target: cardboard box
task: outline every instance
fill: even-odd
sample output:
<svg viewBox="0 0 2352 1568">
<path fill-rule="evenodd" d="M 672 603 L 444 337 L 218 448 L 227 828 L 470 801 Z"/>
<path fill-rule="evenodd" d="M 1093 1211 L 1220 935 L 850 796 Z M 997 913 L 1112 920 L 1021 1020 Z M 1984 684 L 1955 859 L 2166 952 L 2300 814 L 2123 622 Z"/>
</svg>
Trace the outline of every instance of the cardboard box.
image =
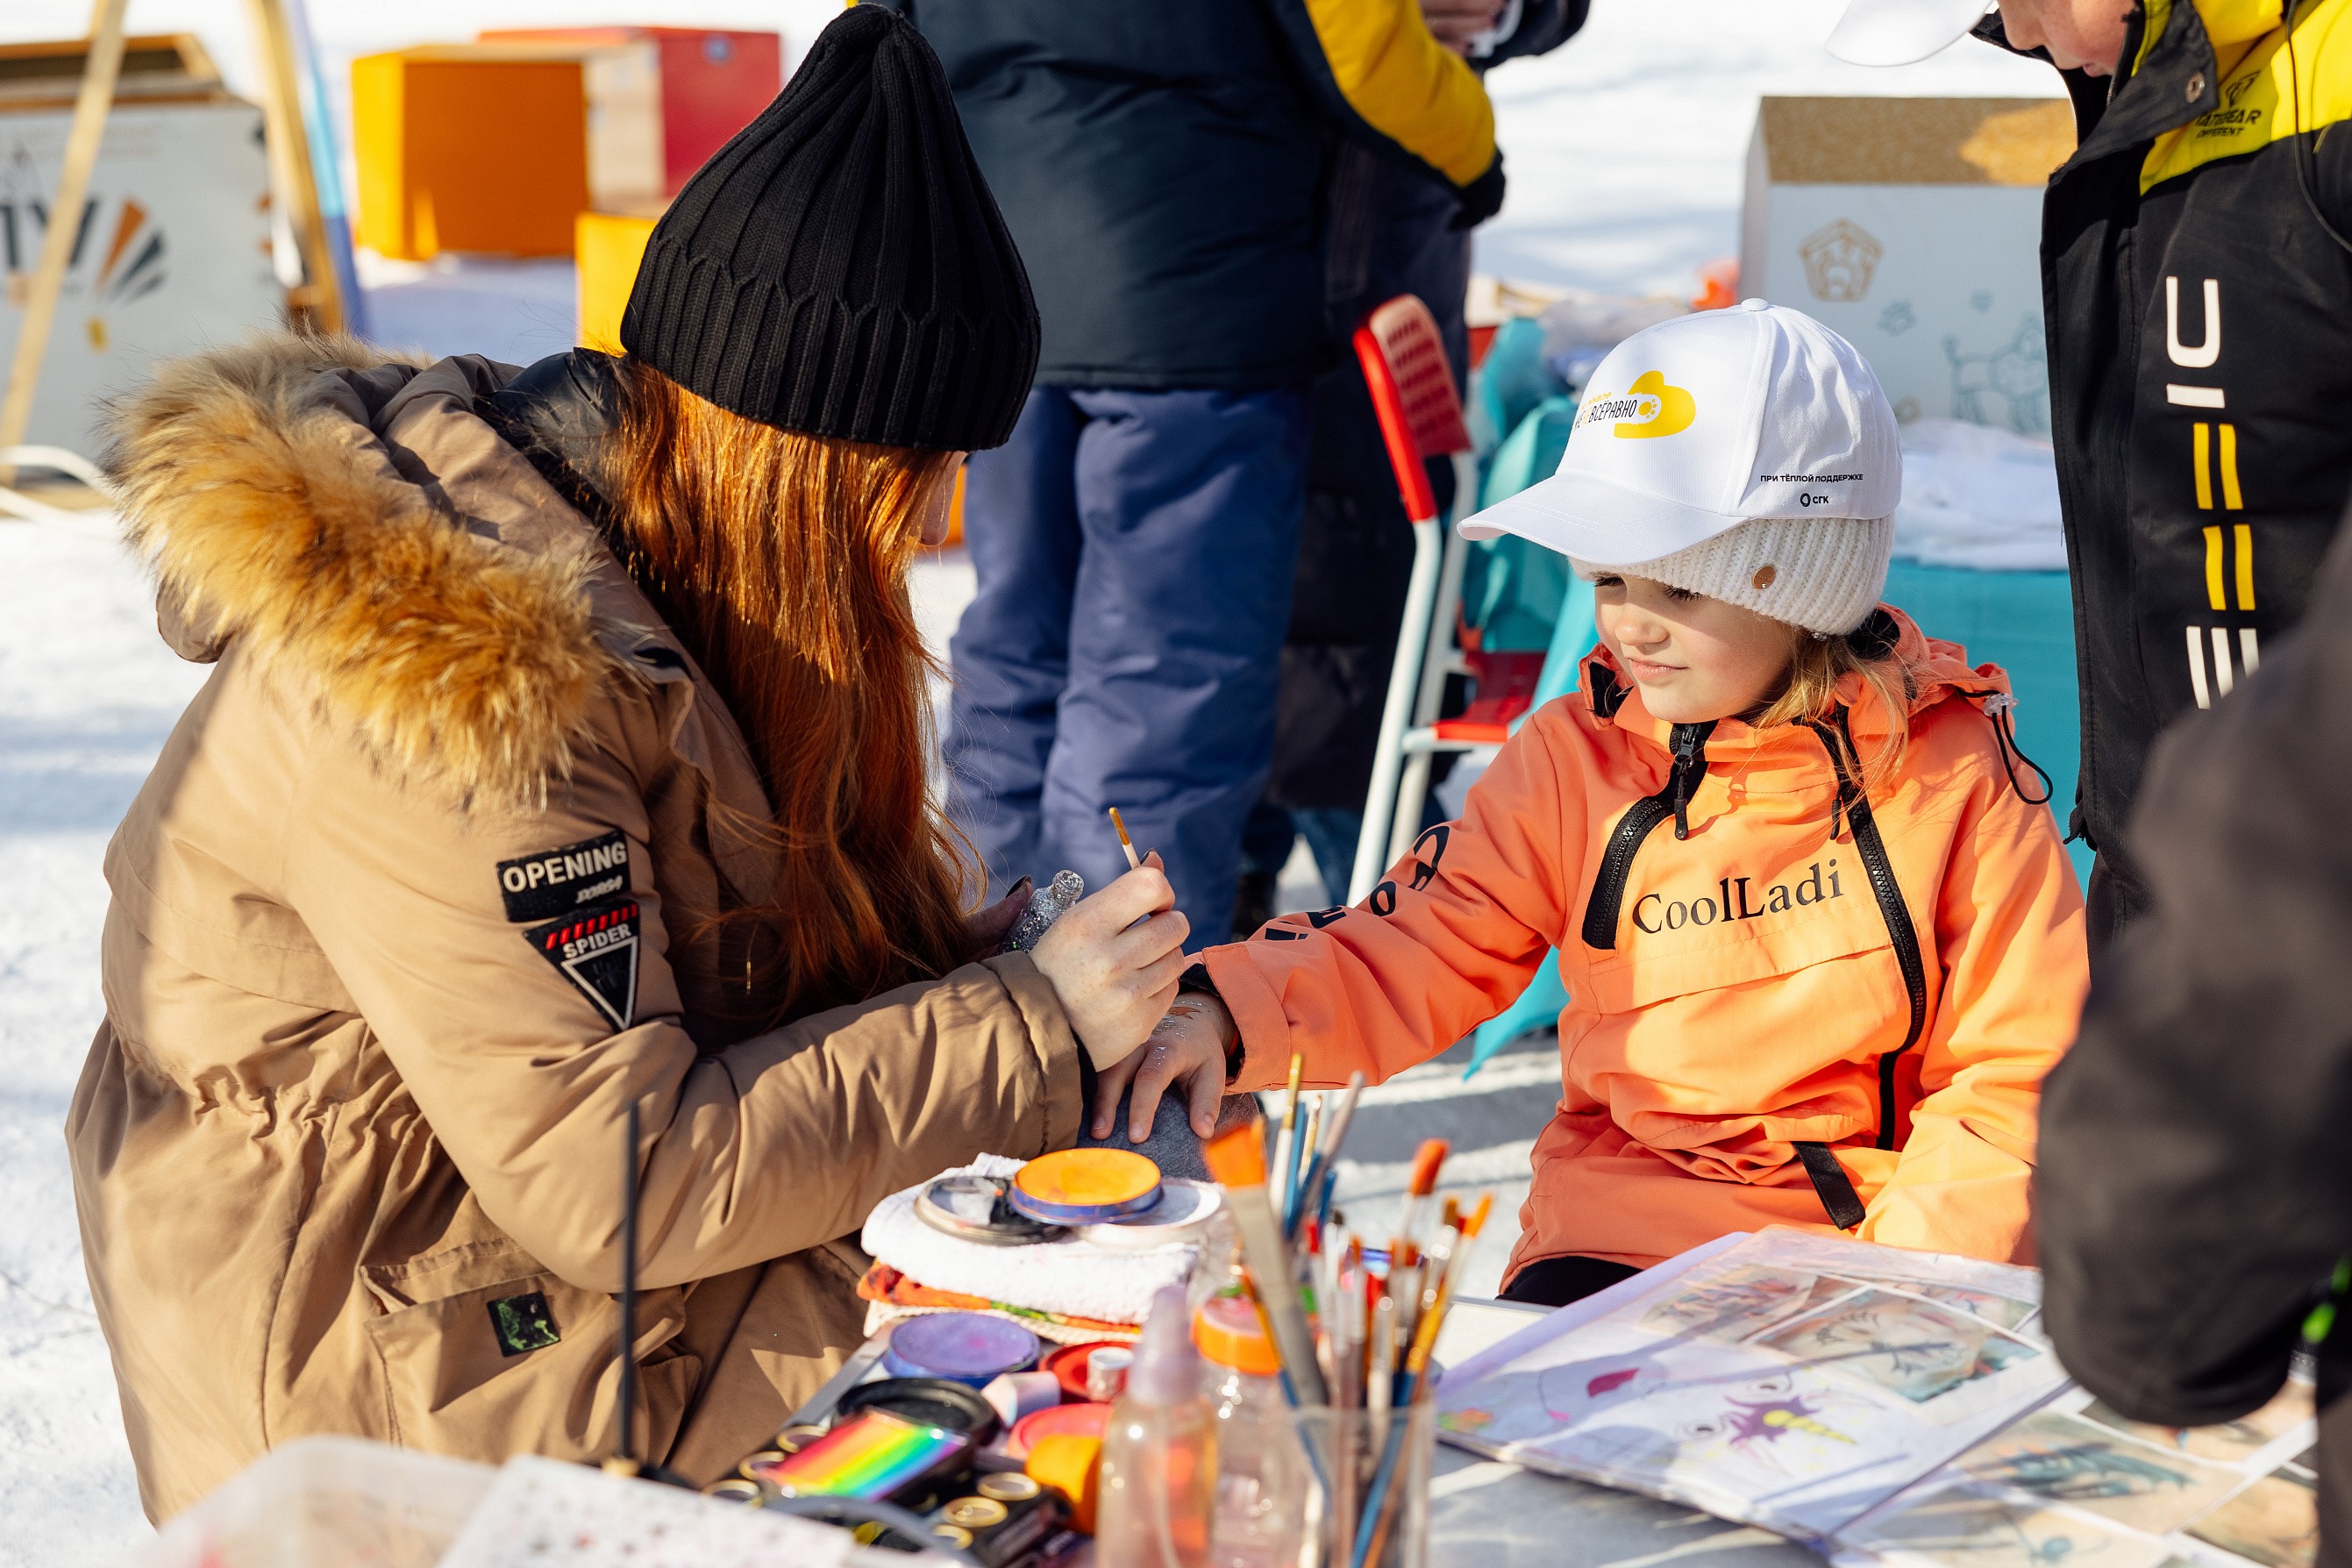
<svg viewBox="0 0 2352 1568">
<path fill-rule="evenodd" d="M 2050 416 L 2039 258 L 2042 194 L 2049 175 L 2074 150 L 2072 110 L 2064 99 L 1766 98 L 1749 149 L 1742 226 L 1740 292 L 1807 311 L 1848 338 L 1869 359 L 1899 419 L 1954 418 L 2047 437 Z"/>
<path fill-rule="evenodd" d="M 782 38 L 778 33 L 664 26 L 616 26 L 589 28 L 489 30 L 478 35 L 483 43 L 605 47 L 649 44 L 657 54 L 659 149 L 663 171 L 659 195 L 674 196 L 689 175 L 772 100 L 782 86 Z"/>
<path fill-rule="evenodd" d="M 26 437 L 94 456 L 100 440 L 98 400 L 134 384 L 155 361 L 236 341 L 282 321 L 285 296 L 272 262 L 268 175 L 260 109 L 183 73 L 165 89 L 130 94 L 110 115 L 68 267 Z M 71 119 L 70 93 L 61 100 L 0 94 L 0 258 L 9 283 L 0 305 L 0 366 L 12 363 L 29 279 L 44 239 Z"/>
<path fill-rule="evenodd" d="M 427 260 L 443 250 L 561 257 L 572 252 L 574 218 L 582 210 L 628 211 L 663 200 L 658 53 L 652 42 L 604 46 L 478 45 L 428 46 L 358 58 L 352 64 L 353 149 L 358 176 L 359 242 L 392 258 Z"/>
</svg>

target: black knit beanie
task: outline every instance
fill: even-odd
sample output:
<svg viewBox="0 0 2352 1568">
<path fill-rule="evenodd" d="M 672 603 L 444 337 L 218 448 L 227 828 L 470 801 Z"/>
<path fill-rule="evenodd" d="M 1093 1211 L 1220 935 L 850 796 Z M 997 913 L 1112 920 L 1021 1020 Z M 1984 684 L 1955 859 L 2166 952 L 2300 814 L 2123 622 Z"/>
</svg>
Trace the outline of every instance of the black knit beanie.
<svg viewBox="0 0 2352 1568">
<path fill-rule="evenodd" d="M 826 27 L 781 95 L 692 176 L 654 229 L 620 330 L 628 353 L 708 401 L 755 421 L 823 437 L 939 450 L 992 448 L 1010 437 L 1039 361 L 1040 326 L 1024 268 L 967 142 L 940 61 L 912 24 L 881 6 L 855 5 Z"/>
</svg>

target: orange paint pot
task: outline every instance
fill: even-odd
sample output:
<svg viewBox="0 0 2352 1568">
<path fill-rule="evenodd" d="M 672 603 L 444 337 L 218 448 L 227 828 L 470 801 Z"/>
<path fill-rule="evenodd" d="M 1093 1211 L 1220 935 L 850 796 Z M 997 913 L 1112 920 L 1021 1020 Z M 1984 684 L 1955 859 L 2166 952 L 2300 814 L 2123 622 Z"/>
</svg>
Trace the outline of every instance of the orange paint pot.
<svg viewBox="0 0 2352 1568">
<path fill-rule="evenodd" d="M 1056 1225 L 1086 1224 L 1111 1220 L 1147 1210 L 1158 1204 L 1161 1192 L 1161 1173 L 1150 1159 L 1126 1150 L 1088 1148 L 1059 1151 L 1029 1162 L 1014 1175 L 1008 1199 L 1015 1209 L 1034 1219 Z"/>
</svg>

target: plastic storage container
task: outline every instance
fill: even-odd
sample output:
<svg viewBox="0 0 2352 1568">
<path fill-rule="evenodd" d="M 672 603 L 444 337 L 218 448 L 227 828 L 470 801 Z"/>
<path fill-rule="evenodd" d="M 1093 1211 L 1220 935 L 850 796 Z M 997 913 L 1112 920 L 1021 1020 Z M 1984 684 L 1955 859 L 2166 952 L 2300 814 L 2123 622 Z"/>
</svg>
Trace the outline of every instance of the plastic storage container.
<svg viewBox="0 0 2352 1568">
<path fill-rule="evenodd" d="M 1279 1382 L 1279 1360 L 1253 1304 L 1240 1297 L 1215 1297 L 1204 1302 L 1194 1316 L 1193 1339 L 1203 1357 L 1202 1385 L 1217 1422 L 1216 1504 L 1212 1527 L 1210 1561 L 1217 1568 L 1272 1568 L 1298 1563 L 1307 1523 L 1298 1504 L 1312 1489 L 1311 1473 Z"/>
</svg>

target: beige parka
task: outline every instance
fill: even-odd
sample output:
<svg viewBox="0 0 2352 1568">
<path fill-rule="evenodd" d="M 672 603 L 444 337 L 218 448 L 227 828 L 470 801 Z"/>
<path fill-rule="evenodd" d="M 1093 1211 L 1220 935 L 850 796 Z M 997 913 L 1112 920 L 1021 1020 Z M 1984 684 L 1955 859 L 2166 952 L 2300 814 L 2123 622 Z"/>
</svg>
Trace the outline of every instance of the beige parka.
<svg viewBox="0 0 2352 1568">
<path fill-rule="evenodd" d="M 118 409 L 114 458 L 132 537 L 158 566 L 165 635 L 184 657 L 215 664 L 109 847 L 103 1022 L 74 1099 L 68 1130 L 86 1259 L 150 1516 L 168 1518 L 272 1446 L 311 1432 L 350 1433 L 488 1461 L 520 1452 L 586 1458 L 614 1440 L 623 1108 L 642 1108 L 641 1435 L 648 1455 L 705 1481 L 761 1442 L 860 1339 L 856 1231 L 878 1198 L 983 1151 L 1029 1155 L 1070 1143 L 1082 1126 L 1080 1050 L 1051 988 L 1024 955 L 1003 956 L 747 1039 L 719 1026 L 722 963 L 683 935 L 725 903 L 763 896 L 763 857 L 741 826 L 768 809 L 746 742 L 711 688 L 587 522 L 475 410 L 516 372 L 472 356 L 414 364 L 351 342 L 278 337 L 167 365 Z"/>
</svg>

